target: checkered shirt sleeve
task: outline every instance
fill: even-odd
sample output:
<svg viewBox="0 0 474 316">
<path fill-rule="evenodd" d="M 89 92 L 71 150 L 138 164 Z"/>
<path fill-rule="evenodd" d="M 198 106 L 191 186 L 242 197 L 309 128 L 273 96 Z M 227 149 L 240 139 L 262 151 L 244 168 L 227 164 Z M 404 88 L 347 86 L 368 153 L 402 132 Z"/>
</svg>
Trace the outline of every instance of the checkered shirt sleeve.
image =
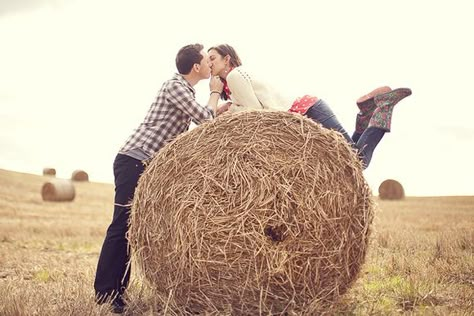
<svg viewBox="0 0 474 316">
<path fill-rule="evenodd" d="M 213 112 L 208 108 L 200 105 L 195 99 L 195 90 L 181 75 L 177 74 L 171 79 L 165 82 L 159 92 L 154 103 L 153 102 L 144 120 L 128 139 L 119 152 L 124 154 L 133 149 L 140 149 L 150 158 L 162 148 L 167 143 L 183 132 L 189 129 L 191 121 L 199 124 L 209 119 L 213 118 Z"/>
</svg>

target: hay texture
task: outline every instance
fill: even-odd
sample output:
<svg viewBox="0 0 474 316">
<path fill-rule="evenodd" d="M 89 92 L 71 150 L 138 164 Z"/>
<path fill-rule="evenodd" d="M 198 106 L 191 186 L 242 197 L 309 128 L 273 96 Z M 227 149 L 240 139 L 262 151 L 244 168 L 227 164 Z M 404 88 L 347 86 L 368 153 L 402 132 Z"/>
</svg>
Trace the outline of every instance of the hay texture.
<svg viewBox="0 0 474 316">
<path fill-rule="evenodd" d="M 53 179 L 43 184 L 41 191 L 42 199 L 45 201 L 52 201 L 56 202 L 69 201 L 73 201 L 75 197 L 75 190 L 74 186 L 70 180 L 62 179 Z"/>
<path fill-rule="evenodd" d="M 52 177 L 56 176 L 56 170 L 53 168 L 43 168 L 43 175 L 48 176 L 54 176 Z"/>
<path fill-rule="evenodd" d="M 132 208 L 129 238 L 134 256 L 145 277 L 154 288 L 166 314 L 177 315 L 192 313 L 245 315 L 280 314 L 289 311 L 312 315 L 323 302 L 332 302 L 347 290 L 355 280 L 365 258 L 373 210 L 371 192 L 362 174 L 361 164 L 348 144 L 339 133 L 325 129 L 305 117 L 284 112 L 267 112 L 259 111 L 225 115 L 204 124 L 180 136 L 160 151 L 150 163 L 139 181 Z"/>
<path fill-rule="evenodd" d="M 404 188 L 403 187 L 398 181 L 391 179 L 387 179 L 381 183 L 378 189 L 379 194 L 379 198 L 385 200 L 396 200 L 403 199 L 405 196 Z"/>
<path fill-rule="evenodd" d="M 76 181 L 88 181 L 89 179 L 88 175 L 85 171 L 81 170 L 76 170 L 72 173 L 71 180 Z"/>
</svg>

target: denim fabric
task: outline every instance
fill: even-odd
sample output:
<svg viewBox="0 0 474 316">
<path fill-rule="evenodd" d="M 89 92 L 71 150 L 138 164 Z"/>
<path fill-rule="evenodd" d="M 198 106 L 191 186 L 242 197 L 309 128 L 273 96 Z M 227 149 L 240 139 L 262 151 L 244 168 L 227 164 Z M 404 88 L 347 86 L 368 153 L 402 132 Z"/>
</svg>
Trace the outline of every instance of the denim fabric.
<svg viewBox="0 0 474 316">
<path fill-rule="evenodd" d="M 128 241 L 126 237 L 131 206 L 131 202 L 140 176 L 144 170 L 144 166 L 141 161 L 122 154 L 118 154 L 115 159 L 113 167 L 115 180 L 115 202 L 113 219 L 107 231 L 98 262 L 94 286 L 96 293 L 96 297 L 102 301 L 114 295 L 121 295 L 127 286 L 130 276 L 130 267 L 127 268 L 130 258 Z"/>
<path fill-rule="evenodd" d="M 349 135 L 342 126 L 338 120 L 336 116 L 325 101 L 320 98 L 316 103 L 316 104 L 309 108 L 307 112 L 306 111 L 306 116 L 321 124 L 326 128 L 335 130 L 341 133 L 346 139 L 349 143 L 353 143 Z"/>
<path fill-rule="evenodd" d="M 352 141 L 355 143 L 357 143 L 360 138 L 362 134 L 358 132 L 354 131 L 353 135 L 352 136 Z"/>
<path fill-rule="evenodd" d="M 381 129 L 373 127 L 367 129 L 360 135 L 354 135 L 355 142 L 342 126 L 326 102 L 321 99 L 306 111 L 306 116 L 319 123 L 326 128 L 335 130 L 341 133 L 351 146 L 357 150 L 360 158 L 364 164 L 364 169 L 368 167 L 372 158 L 373 152 L 385 133 L 385 131 Z"/>
<path fill-rule="evenodd" d="M 373 153 L 376 147 L 385 134 L 385 130 L 375 127 L 369 127 L 362 133 L 356 144 L 359 153 L 359 157 L 361 158 L 364 165 L 364 169 L 368 167 L 372 158 Z"/>
</svg>

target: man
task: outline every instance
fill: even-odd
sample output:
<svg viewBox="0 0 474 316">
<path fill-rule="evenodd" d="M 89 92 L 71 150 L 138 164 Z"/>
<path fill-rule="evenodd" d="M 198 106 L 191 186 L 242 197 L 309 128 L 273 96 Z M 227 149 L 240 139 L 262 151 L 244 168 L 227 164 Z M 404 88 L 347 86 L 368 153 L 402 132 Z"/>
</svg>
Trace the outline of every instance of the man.
<svg viewBox="0 0 474 316">
<path fill-rule="evenodd" d="M 176 57 L 176 64 L 178 72 L 173 78 L 165 82 L 151 106 L 144 120 L 128 139 L 117 155 L 113 165 L 115 181 L 115 194 L 113 219 L 108 229 L 99 258 L 94 285 L 97 300 L 99 304 L 110 302 L 115 313 L 122 313 L 126 305 L 123 299 L 123 295 L 128 284 L 130 277 L 128 243 L 126 236 L 131 205 L 138 179 L 144 170 L 143 162 L 151 158 L 169 141 L 188 129 L 191 121 L 198 124 L 214 117 L 218 112 L 217 103 L 224 84 L 216 77 L 211 78 L 210 83 L 211 92 L 207 106 L 201 106 L 196 102 L 194 86 L 202 79 L 208 79 L 211 73 L 209 59 L 201 44 L 195 44 L 186 46 L 180 49 Z"/>
</svg>

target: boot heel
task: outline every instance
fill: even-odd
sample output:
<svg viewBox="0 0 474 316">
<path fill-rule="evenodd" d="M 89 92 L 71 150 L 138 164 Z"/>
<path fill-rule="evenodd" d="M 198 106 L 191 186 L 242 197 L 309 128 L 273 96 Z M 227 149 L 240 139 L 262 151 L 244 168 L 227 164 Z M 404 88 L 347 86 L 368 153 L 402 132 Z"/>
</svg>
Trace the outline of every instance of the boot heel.
<svg viewBox="0 0 474 316">
<path fill-rule="evenodd" d="M 358 106 L 380 94 L 383 94 L 391 91 L 391 88 L 387 86 L 383 86 L 378 88 L 377 88 L 365 95 L 360 97 L 361 98 L 357 99 L 356 103 Z"/>
</svg>

